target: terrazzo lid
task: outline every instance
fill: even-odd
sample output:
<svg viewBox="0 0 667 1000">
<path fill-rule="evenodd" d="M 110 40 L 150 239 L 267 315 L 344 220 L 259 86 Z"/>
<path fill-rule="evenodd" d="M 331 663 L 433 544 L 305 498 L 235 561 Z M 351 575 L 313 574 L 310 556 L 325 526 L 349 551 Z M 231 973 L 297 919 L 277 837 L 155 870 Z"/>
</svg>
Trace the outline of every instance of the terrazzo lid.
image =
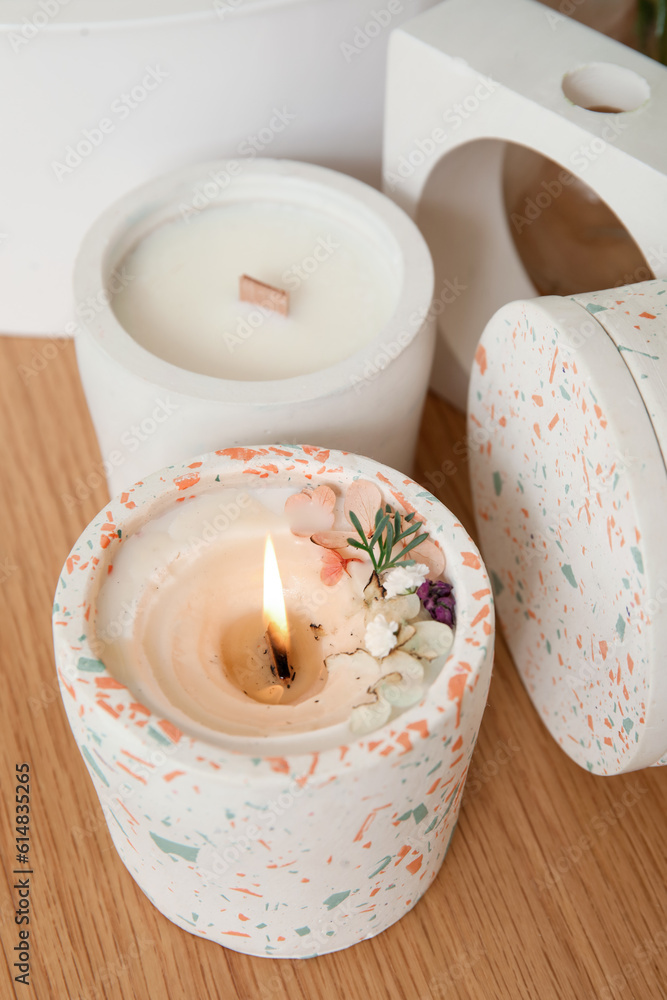
<svg viewBox="0 0 667 1000">
<path fill-rule="evenodd" d="M 621 354 L 638 388 L 650 417 L 665 461 L 667 459 L 667 279 L 656 279 L 651 281 L 615 289 L 573 296 L 573 300 L 583 306 L 605 330 Z"/>
<path fill-rule="evenodd" d="M 667 673 L 661 663 L 667 635 L 667 475 L 656 432 L 664 430 L 665 379 L 657 348 L 659 311 L 644 285 L 565 300 L 555 297 L 506 305 L 488 324 L 477 351 L 469 399 L 472 487 L 482 550 L 493 580 L 501 624 L 513 657 L 532 700 L 552 735 L 576 762 L 597 774 L 614 774 L 654 764 L 667 752 Z M 607 325 L 616 324 L 615 342 L 599 321 L 608 314 Z M 662 295 L 666 284 L 655 282 L 652 296 Z M 638 351 L 651 355 L 651 375 L 642 367 L 650 360 Z M 646 404 L 639 389 L 650 383 Z"/>
</svg>

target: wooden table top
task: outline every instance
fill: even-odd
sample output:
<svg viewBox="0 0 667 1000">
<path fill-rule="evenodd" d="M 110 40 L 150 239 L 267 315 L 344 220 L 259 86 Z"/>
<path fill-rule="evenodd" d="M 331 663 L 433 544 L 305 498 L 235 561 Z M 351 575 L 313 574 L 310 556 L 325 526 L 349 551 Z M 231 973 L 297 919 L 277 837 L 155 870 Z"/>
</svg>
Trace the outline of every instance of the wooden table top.
<svg viewBox="0 0 667 1000">
<path fill-rule="evenodd" d="M 99 472 L 101 460 L 81 390 L 71 342 L 0 337 L 0 525 L 0 602 L 2 677 L 7 686 L 1 704 L 2 793 L 0 800 L 4 878 L 0 900 L 0 927 L 5 961 L 0 996 L 60 1000 L 223 998 L 227 1000 L 373 1000 L 377 998 L 495 1000 L 620 1000 L 667 998 L 667 768 L 655 768 L 616 778 L 592 777 L 569 760 L 542 726 L 500 637 L 489 698 L 465 793 L 459 826 L 441 872 L 421 902 L 399 922 L 378 937 L 342 952 L 304 961 L 251 958 L 190 935 L 170 923 L 149 903 L 118 859 L 59 699 L 52 651 L 50 613 L 57 577 L 70 546 L 108 498 Z M 464 417 L 431 397 L 424 417 L 417 477 L 431 488 L 429 474 L 448 469 L 439 497 L 474 533 L 466 458 Z M 19 927 L 15 924 L 14 767 L 24 760 L 31 766 L 31 988 L 12 981 Z M 74 507 L 62 499 L 90 476 L 97 486 L 78 489 L 84 498 Z"/>
</svg>

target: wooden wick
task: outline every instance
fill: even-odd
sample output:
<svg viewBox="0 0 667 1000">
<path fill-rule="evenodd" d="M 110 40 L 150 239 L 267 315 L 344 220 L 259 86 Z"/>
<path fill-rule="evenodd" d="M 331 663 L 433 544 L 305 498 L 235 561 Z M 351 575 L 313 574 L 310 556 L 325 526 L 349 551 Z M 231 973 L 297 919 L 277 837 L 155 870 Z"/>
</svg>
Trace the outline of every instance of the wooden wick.
<svg viewBox="0 0 667 1000">
<path fill-rule="evenodd" d="M 240 300 L 254 304 L 274 311 L 287 317 L 289 309 L 289 292 L 262 282 L 243 273 L 239 280 L 239 292 Z"/>
<path fill-rule="evenodd" d="M 268 646 L 272 672 L 280 681 L 284 682 L 293 680 L 295 675 L 289 664 L 286 646 L 283 638 L 270 623 L 265 634 L 266 639 Z"/>
</svg>

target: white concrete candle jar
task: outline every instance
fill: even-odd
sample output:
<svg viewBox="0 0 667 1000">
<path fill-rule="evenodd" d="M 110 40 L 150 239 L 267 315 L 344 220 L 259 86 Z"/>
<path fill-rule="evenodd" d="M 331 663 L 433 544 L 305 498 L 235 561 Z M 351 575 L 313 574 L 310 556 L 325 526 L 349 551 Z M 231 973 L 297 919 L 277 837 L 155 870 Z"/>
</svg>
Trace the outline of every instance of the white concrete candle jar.
<svg viewBox="0 0 667 1000">
<path fill-rule="evenodd" d="M 285 161 L 258 160 L 250 164 L 232 160 L 202 165 L 161 178 L 128 195 L 105 213 L 86 236 L 77 262 L 74 285 L 81 324 L 75 343 L 80 372 L 112 494 L 155 469 L 201 451 L 258 441 L 318 439 L 325 445 L 360 452 L 398 468 L 410 470 L 434 349 L 434 325 L 429 310 L 433 288 L 432 262 L 425 241 L 412 221 L 385 196 L 352 178 L 318 167 Z M 289 315 L 239 299 L 239 280 L 244 274 L 289 296 Z"/>
<path fill-rule="evenodd" d="M 614 246 L 618 256 L 633 246 L 632 260 L 645 258 L 646 265 L 622 269 L 620 275 L 582 286 L 591 288 L 667 275 L 667 256 L 664 249 L 664 207 L 667 202 L 667 144 L 664 140 L 664 122 L 667 117 L 667 69 L 658 63 L 531 0 L 448 0 L 396 30 L 390 42 L 383 169 L 386 192 L 416 219 L 426 237 L 435 262 L 438 334 L 432 386 L 442 396 L 464 411 L 475 349 L 485 325 L 497 308 L 514 299 L 534 297 L 540 291 L 530 279 L 513 238 L 551 223 L 554 241 L 567 236 L 567 222 L 553 222 L 576 189 L 582 215 L 592 200 L 613 213 L 608 230 L 628 237 Z M 553 168 L 533 195 L 511 213 L 505 203 L 502 179 L 509 156 L 519 154 L 534 161 L 544 157 Z M 599 229 L 570 240 L 582 256 L 602 258 L 612 235 Z"/>
<path fill-rule="evenodd" d="M 485 704 L 493 657 L 494 613 L 488 578 L 475 546 L 452 514 L 415 482 L 365 458 L 312 447 L 260 446 L 221 451 L 154 474 L 113 500 L 85 530 L 66 561 L 54 601 L 54 638 L 58 675 L 69 722 L 96 789 L 119 856 L 148 897 L 168 918 L 190 932 L 252 955 L 307 957 L 337 950 L 378 934 L 408 912 L 431 884 L 442 864 L 458 815 L 466 774 Z"/>
<path fill-rule="evenodd" d="M 570 298 L 549 297 L 506 305 L 490 321 L 478 346 L 468 399 L 472 486 L 481 545 L 492 578 L 504 634 L 534 705 L 555 739 L 574 760 L 596 774 L 616 774 L 667 761 L 667 673 L 663 667 L 667 635 L 667 473 L 667 360 L 664 347 L 667 334 L 667 280 L 654 281 Z"/>
<path fill-rule="evenodd" d="M 342 170 L 379 185 L 386 49 L 391 28 L 433 4 L 435 0 L 223 0 L 61 0 L 42 0 L 30 7 L 22 0 L 2 0 L 0 7 L 0 91 L 13 97 L 0 105 L 0 131 L 7 145 L 0 162 L 0 188 L 12 196 L 4 198 L 0 222 L 3 286 L 0 301 L 0 331 L 11 333 L 67 335 L 72 329 L 70 290 L 73 262 L 84 233 L 108 204 L 158 174 L 219 157 L 240 157 L 249 163 L 259 155 L 300 158 Z"/>
</svg>

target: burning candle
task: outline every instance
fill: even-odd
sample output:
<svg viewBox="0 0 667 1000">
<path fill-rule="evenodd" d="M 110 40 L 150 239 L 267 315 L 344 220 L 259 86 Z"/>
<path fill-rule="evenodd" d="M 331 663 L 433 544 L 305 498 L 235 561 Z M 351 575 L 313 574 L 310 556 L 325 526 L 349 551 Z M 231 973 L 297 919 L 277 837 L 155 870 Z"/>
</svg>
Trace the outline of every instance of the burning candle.
<svg viewBox="0 0 667 1000">
<path fill-rule="evenodd" d="M 85 532 L 66 563 L 54 606 L 54 636 L 63 696 L 73 730 L 99 793 L 117 849 L 131 873 L 164 914 L 190 931 L 253 954 L 305 956 L 336 950 L 379 932 L 408 911 L 434 878 L 446 852 L 486 697 L 493 649 L 493 616 L 487 577 L 473 543 L 451 513 L 403 475 L 369 460 L 323 449 L 261 446 L 223 451 L 153 475 L 118 497 Z M 233 899 L 244 890 L 242 937 Z M 115 825 L 121 802 L 123 829 Z M 414 816 L 409 832 L 401 824 Z"/>
<path fill-rule="evenodd" d="M 367 559 L 350 559 L 332 587 L 325 583 L 329 556 L 338 559 L 337 551 L 313 543 L 308 535 L 295 535 L 282 507 L 303 495 L 290 489 L 242 488 L 219 489 L 189 498 L 186 506 L 175 505 L 130 535 L 116 557 L 109 578 L 102 583 L 96 601 L 96 640 L 99 656 L 118 679 L 133 687 L 141 701 L 161 716 L 169 717 L 181 729 L 223 746 L 246 746 L 275 737 L 295 737 L 315 750 L 352 738 L 355 729 L 370 728 L 403 709 L 383 700 L 378 715 L 375 695 L 368 692 L 390 670 L 368 654 L 345 661 L 365 644 L 369 610 L 363 595 L 373 567 Z M 239 511 L 232 525 L 219 518 L 220 511 Z M 347 557 L 355 557 L 355 550 L 336 538 Z M 376 503 L 381 503 L 381 492 L 375 487 Z M 343 518 L 349 533 L 355 528 Z M 414 684 L 415 698 L 422 690 Z"/>
<path fill-rule="evenodd" d="M 289 663 L 290 644 L 286 613 L 281 581 L 273 544 L 269 535 L 266 543 L 264 563 L 264 601 L 263 606 L 266 629 L 266 639 L 268 644 L 272 672 L 280 684 L 269 687 L 271 702 L 281 701 L 286 683 L 294 679 L 294 672 Z"/>
<path fill-rule="evenodd" d="M 81 327 L 76 340 L 77 360 L 112 494 L 157 468 L 206 450 L 258 441 L 315 439 L 329 446 L 367 454 L 394 467 L 410 470 L 434 348 L 434 321 L 429 312 L 433 290 L 433 267 L 426 243 L 412 220 L 385 196 L 350 177 L 308 164 L 258 159 L 250 163 L 204 164 L 161 178 L 127 195 L 96 222 L 82 245 L 75 272 L 75 296 Z M 225 185 L 210 184 L 210 174 L 228 177 Z"/>
</svg>

